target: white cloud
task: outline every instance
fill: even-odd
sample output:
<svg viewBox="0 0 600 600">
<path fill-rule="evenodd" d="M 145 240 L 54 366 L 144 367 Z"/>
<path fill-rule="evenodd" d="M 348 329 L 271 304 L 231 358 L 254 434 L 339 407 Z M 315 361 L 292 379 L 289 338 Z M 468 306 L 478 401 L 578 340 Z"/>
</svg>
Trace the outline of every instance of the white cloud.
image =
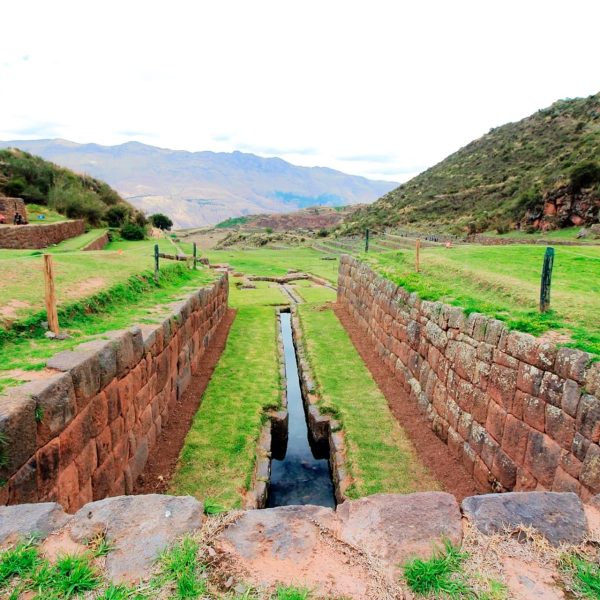
<svg viewBox="0 0 600 600">
<path fill-rule="evenodd" d="M 550 1 L 527 0 L 481 1 L 305 0 L 222 0 L 218 2 L 90 1 L 37 0 L 3 6 L 3 33 L 0 37 L 0 138 L 59 136 L 81 142 L 120 143 L 131 139 L 176 149 L 228 151 L 249 148 L 268 155 L 278 154 L 296 164 L 327 166 L 371 177 L 404 180 L 423 166 L 432 164 L 494 126 L 521 118 L 561 97 L 587 95 L 600 91 L 597 38 L 600 4 L 594 0 Z"/>
</svg>

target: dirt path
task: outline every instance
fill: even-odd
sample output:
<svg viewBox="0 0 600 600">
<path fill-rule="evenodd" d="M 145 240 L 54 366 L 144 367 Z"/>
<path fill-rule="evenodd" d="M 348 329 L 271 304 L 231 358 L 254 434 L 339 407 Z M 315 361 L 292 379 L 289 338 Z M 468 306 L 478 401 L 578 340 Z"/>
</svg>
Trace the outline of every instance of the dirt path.
<svg viewBox="0 0 600 600">
<path fill-rule="evenodd" d="M 340 304 L 333 304 L 333 310 L 348 333 L 354 345 L 386 398 L 392 412 L 411 440 L 420 459 L 447 492 L 454 494 L 459 501 L 478 492 L 473 479 L 456 459 L 450 455 L 448 448 L 432 431 L 416 405 L 410 401 L 398 380 L 389 372 L 350 315 Z"/>
<path fill-rule="evenodd" d="M 200 405 L 202 397 L 225 346 L 230 328 L 235 318 L 236 311 L 230 308 L 222 319 L 215 333 L 207 352 L 203 356 L 200 370 L 197 375 L 193 377 L 181 401 L 177 403 L 170 415 L 167 426 L 162 429 L 161 434 L 149 457 L 143 472 L 135 483 L 134 494 L 165 493 L 168 489 L 170 480 L 174 472 L 181 449 L 194 417 Z"/>
</svg>

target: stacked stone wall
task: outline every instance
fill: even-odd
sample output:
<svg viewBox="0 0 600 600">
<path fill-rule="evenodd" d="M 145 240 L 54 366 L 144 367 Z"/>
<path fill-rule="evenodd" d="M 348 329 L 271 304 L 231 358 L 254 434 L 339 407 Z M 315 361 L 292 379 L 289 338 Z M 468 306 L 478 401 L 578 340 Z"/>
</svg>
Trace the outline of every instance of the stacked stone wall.
<svg viewBox="0 0 600 600">
<path fill-rule="evenodd" d="M 17 213 L 21 215 L 21 217 L 27 219 L 27 215 L 26 206 L 23 199 L 19 198 L 0 196 L 0 212 L 6 219 L 6 224 L 11 224 L 14 222 L 14 218 Z"/>
<path fill-rule="evenodd" d="M 0 248 L 9 249 L 40 249 L 83 234 L 85 230 L 85 223 L 82 219 L 55 223 L 43 224 L 21 225 L 0 225 Z"/>
<path fill-rule="evenodd" d="M 423 300 L 377 274 L 366 265 L 349 256 L 343 256 L 340 262 L 337 300 L 348 310 L 374 346 L 381 359 L 395 376 L 411 401 L 417 403 L 438 436 L 474 477 L 482 491 L 517 491 L 546 490 L 575 492 L 585 500 L 600 491 L 600 363 L 593 363 L 588 353 L 542 341 L 530 335 L 508 330 L 503 322 L 474 313 L 467 316 L 461 308 Z"/>
<path fill-rule="evenodd" d="M 84 247 L 83 250 L 84 251 L 102 250 L 107 245 L 109 241 L 109 237 L 107 232 L 102 234 L 102 235 L 91 242 Z"/>
<path fill-rule="evenodd" d="M 17 504 L 29 502 L 57 501 L 68 511 L 73 512 L 90 501 L 133 492 L 133 486 L 173 409 L 202 363 L 203 356 L 227 308 L 228 282 L 225 274 L 213 284 L 194 293 L 186 300 L 172 305 L 173 312 L 161 323 L 106 334 L 99 340 L 85 343 L 70 351 L 59 352 L 47 362 L 47 367 L 55 372 L 51 376 L 8 390 L 0 400 L 0 504 Z"/>
</svg>

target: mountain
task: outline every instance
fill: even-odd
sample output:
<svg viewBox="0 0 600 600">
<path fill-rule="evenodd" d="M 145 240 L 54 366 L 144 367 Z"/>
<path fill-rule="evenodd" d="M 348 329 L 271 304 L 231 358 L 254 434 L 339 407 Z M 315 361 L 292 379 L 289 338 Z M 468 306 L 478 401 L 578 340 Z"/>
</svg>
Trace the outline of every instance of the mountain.
<svg viewBox="0 0 600 600">
<path fill-rule="evenodd" d="M 135 142 L 114 146 L 104 146 L 96 144 L 79 144 L 59 139 L 49 140 L 14 140 L 0 143 L 0 147 L 16 147 L 41 156 L 56 163 L 107 181 L 137 208 L 147 213 L 162 212 L 170 216 L 178 227 L 190 227 L 217 223 L 231 217 L 270 212 L 287 212 L 313 205 L 335 206 L 371 202 L 398 185 L 394 182 L 374 181 L 361 177 L 348 175 L 328 168 L 295 166 L 279 158 L 264 158 L 240 152 L 226 153 L 177 151 L 159 148 Z"/>
<path fill-rule="evenodd" d="M 523 226 L 548 229 L 569 225 L 577 225 L 598 221 L 600 211 L 600 93 L 586 98 L 561 100 L 520 121 L 498 127 L 454 153 L 441 162 L 383 196 L 376 202 L 355 212 L 349 217 L 346 227 L 350 232 L 366 227 L 377 228 L 407 225 L 414 228 L 477 232 L 494 228 L 505 230 L 519 223 Z"/>
</svg>

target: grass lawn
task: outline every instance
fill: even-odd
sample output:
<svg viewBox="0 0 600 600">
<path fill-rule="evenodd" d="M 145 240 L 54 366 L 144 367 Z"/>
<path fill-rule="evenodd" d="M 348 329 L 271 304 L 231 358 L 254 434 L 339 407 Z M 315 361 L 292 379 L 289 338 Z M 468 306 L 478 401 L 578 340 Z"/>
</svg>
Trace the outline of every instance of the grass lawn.
<svg viewBox="0 0 600 600">
<path fill-rule="evenodd" d="M 296 285 L 295 288 L 296 293 L 306 302 L 313 303 L 318 302 L 322 303 L 336 300 L 337 294 L 334 290 L 322 286 L 318 286 L 309 281 L 310 285 Z M 301 282 L 296 282 L 294 283 L 298 284 Z"/>
<path fill-rule="evenodd" d="M 242 250 L 231 250 L 207 251 L 204 255 L 208 256 L 211 263 L 229 263 L 232 267 L 249 275 L 264 276 L 278 276 L 286 274 L 289 269 L 296 269 L 309 272 L 333 282 L 337 282 L 338 260 L 322 260 L 323 254 L 308 247 L 291 247 L 283 250 L 268 248 Z M 184 242 L 181 246 L 188 252 L 187 246 Z"/>
<path fill-rule="evenodd" d="M 61 251 L 61 244 L 52 249 L 57 296 L 59 306 L 91 295 L 116 283 L 125 281 L 133 274 L 153 268 L 153 248 L 157 240 L 148 240 L 133 242 L 120 241 L 109 244 L 105 250 L 84 252 L 80 251 L 81 247 L 98 236 L 101 230 L 95 230 L 62 243 L 67 245 L 67 250 Z M 0 321 L 13 321 L 24 318 L 44 308 L 44 284 L 42 267 L 43 261 L 40 251 L 27 250 L 23 251 L 0 250 Z M 172 253 L 172 246 L 168 240 L 162 239 L 158 242 L 161 250 Z"/>
<path fill-rule="evenodd" d="M 421 250 L 421 273 L 414 273 L 414 253 L 410 251 L 399 251 L 376 254 L 362 255 L 379 273 L 411 291 L 416 291 L 423 299 L 438 300 L 463 307 L 469 312 L 480 312 L 505 321 L 511 328 L 539 335 L 551 329 L 563 334 L 565 343 L 600 356 L 600 247 L 556 247 L 552 282 L 551 311 L 543 315 L 538 311 L 540 278 L 545 248 L 536 246 L 469 246 L 451 248 L 426 248 Z"/>
<path fill-rule="evenodd" d="M 180 495 L 191 495 L 227 509 L 240 507 L 244 491 L 248 489 L 255 461 L 257 441 L 267 408 L 279 406 L 281 384 L 277 357 L 275 308 L 244 303 L 239 307 L 224 350 L 203 397 L 201 406 L 187 435 L 169 492 Z M 243 290 L 240 295 L 255 290 Z"/>
<path fill-rule="evenodd" d="M 96 312 L 77 311 L 71 318 L 61 320 L 61 328 L 69 334 L 70 338 L 63 340 L 50 340 L 44 337 L 40 331 L 33 335 L 27 332 L 4 343 L 0 348 L 0 392 L 6 387 L 20 383 L 26 375 L 21 371 L 33 371 L 43 368 L 47 359 L 57 352 L 68 349 L 108 331 L 130 327 L 136 324 L 159 322 L 161 316 L 165 316 L 169 311 L 168 303 L 173 302 L 195 289 L 211 282 L 214 278 L 214 273 L 207 270 L 188 271 L 181 263 L 164 269 L 158 286 L 154 284 L 150 272 L 145 286 L 126 283 L 118 284 L 111 289 L 111 298 L 108 305 L 102 307 Z"/>
<path fill-rule="evenodd" d="M 309 359 L 322 399 L 320 406 L 324 411 L 334 414 L 340 419 L 346 438 L 348 457 L 348 470 L 356 482 L 347 493 L 351 497 L 360 497 L 377 493 L 408 493 L 418 491 L 439 489 L 438 485 L 420 462 L 411 443 L 389 409 L 387 402 L 333 311 L 314 304 L 299 305 L 299 312 Z"/>
</svg>

